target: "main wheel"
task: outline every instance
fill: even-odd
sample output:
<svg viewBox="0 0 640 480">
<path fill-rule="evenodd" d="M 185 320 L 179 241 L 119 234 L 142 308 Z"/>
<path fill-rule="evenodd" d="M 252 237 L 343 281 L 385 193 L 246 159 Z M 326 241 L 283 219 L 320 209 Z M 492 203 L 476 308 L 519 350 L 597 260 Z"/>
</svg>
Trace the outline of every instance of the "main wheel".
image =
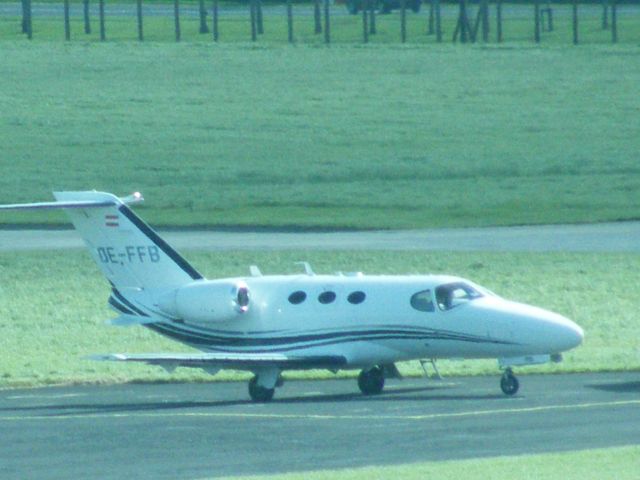
<svg viewBox="0 0 640 480">
<path fill-rule="evenodd" d="M 260 386 L 257 382 L 257 376 L 254 376 L 249 382 L 248 387 L 250 398 L 255 402 L 265 403 L 271 401 L 274 395 L 275 389 L 271 388 L 271 389 Z"/>
<path fill-rule="evenodd" d="M 500 382 L 500 387 L 504 394 L 511 396 L 517 393 L 519 387 L 519 383 L 517 379 L 511 370 L 507 369 L 503 375 Z"/>
<path fill-rule="evenodd" d="M 377 366 L 369 370 L 362 370 L 358 378 L 358 384 L 359 388 L 364 395 L 373 395 L 381 393 L 384 387 L 384 376 L 382 368 Z"/>
</svg>

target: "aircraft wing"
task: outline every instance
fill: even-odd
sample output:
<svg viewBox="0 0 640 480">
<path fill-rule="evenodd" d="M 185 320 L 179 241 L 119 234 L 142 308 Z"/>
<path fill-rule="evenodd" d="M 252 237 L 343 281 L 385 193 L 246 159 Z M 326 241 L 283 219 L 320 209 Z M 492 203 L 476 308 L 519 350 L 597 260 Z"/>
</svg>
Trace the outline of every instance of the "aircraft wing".
<svg viewBox="0 0 640 480">
<path fill-rule="evenodd" d="M 160 366 L 169 371 L 173 370 L 177 367 L 187 367 L 202 368 L 209 372 L 224 368 L 243 370 L 268 367 L 283 369 L 337 369 L 346 365 L 347 359 L 343 356 L 332 355 L 318 356 L 302 356 L 278 354 L 224 353 L 195 353 L 191 354 L 175 353 L 140 354 L 125 354 L 117 353 L 90 356 L 89 359 L 101 361 L 111 361 L 140 362 Z"/>
</svg>

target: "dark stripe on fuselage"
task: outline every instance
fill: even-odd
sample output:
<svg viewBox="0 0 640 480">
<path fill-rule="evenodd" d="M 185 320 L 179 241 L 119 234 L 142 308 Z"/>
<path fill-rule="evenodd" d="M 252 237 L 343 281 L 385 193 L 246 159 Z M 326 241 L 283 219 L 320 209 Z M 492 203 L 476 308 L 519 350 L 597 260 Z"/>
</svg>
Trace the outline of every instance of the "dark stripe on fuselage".
<svg viewBox="0 0 640 480">
<path fill-rule="evenodd" d="M 209 335 L 197 334 L 178 326 L 163 323 L 145 325 L 149 328 L 165 336 L 202 349 L 224 352 L 250 352 L 255 353 L 278 352 L 359 341 L 372 341 L 402 339 L 459 341 L 473 343 L 512 345 L 518 345 L 513 342 L 491 339 L 483 337 L 464 335 L 453 332 L 426 330 L 422 332 L 398 329 L 376 329 L 356 331 L 339 331 L 323 334 L 265 338 L 245 337 L 222 337 Z"/>
<path fill-rule="evenodd" d="M 148 225 L 131 210 L 125 205 L 121 205 L 118 210 L 124 215 L 152 241 L 159 248 L 168 256 L 186 273 L 193 279 L 196 280 L 203 279 L 203 276 L 192 266 L 176 251 L 167 243 Z"/>
<path fill-rule="evenodd" d="M 135 315 L 135 313 L 127 308 L 119 302 L 112 296 L 110 296 L 108 302 L 108 303 L 118 311 L 125 314 L 131 315 Z"/>
<path fill-rule="evenodd" d="M 135 306 L 120 293 L 115 286 L 112 289 L 112 293 L 115 297 L 118 300 L 128 308 L 139 315 L 146 317 L 150 316 Z"/>
</svg>

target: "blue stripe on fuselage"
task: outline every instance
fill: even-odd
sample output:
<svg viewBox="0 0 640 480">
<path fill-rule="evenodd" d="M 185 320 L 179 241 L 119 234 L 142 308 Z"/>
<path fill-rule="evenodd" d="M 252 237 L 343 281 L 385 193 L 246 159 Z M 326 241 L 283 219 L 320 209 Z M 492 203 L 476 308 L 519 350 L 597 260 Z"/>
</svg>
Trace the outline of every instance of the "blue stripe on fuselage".
<svg viewBox="0 0 640 480">
<path fill-rule="evenodd" d="M 159 323 L 146 326 L 158 333 L 198 348 L 224 352 L 245 352 L 250 353 L 281 352 L 297 349 L 315 347 L 357 341 L 370 341 L 400 339 L 429 340 L 442 340 L 492 344 L 517 345 L 517 343 L 483 337 L 467 335 L 451 332 L 425 329 L 419 332 L 411 328 L 405 329 L 399 328 L 395 329 L 343 330 L 311 335 L 283 336 L 263 338 L 240 336 L 218 336 L 195 333 L 187 328 L 173 324 Z"/>
</svg>

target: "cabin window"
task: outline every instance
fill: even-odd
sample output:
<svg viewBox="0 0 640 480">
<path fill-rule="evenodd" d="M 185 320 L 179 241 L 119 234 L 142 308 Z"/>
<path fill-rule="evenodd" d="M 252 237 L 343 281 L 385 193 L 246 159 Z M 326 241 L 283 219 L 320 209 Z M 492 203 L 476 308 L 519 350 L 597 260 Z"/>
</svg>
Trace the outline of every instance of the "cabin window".
<svg viewBox="0 0 640 480">
<path fill-rule="evenodd" d="M 441 310 L 450 310 L 461 305 L 482 297 L 484 295 L 469 284 L 462 282 L 455 282 L 437 287 L 435 291 L 436 295 L 436 299 L 438 306 Z"/>
<path fill-rule="evenodd" d="M 307 294 L 303 291 L 295 291 L 289 295 L 288 299 L 290 303 L 296 305 L 300 304 L 306 300 Z"/>
<path fill-rule="evenodd" d="M 425 290 L 415 293 L 411 298 L 410 303 L 413 308 L 420 311 L 429 312 L 434 312 L 435 310 L 431 290 Z"/>
<path fill-rule="evenodd" d="M 325 291 L 319 295 L 318 300 L 321 304 L 328 304 L 333 302 L 336 298 L 336 293 L 332 291 Z"/>
<path fill-rule="evenodd" d="M 364 292 L 360 291 L 357 291 L 350 293 L 347 298 L 348 302 L 352 304 L 358 304 L 362 303 L 365 299 L 366 298 L 366 294 Z"/>
</svg>

